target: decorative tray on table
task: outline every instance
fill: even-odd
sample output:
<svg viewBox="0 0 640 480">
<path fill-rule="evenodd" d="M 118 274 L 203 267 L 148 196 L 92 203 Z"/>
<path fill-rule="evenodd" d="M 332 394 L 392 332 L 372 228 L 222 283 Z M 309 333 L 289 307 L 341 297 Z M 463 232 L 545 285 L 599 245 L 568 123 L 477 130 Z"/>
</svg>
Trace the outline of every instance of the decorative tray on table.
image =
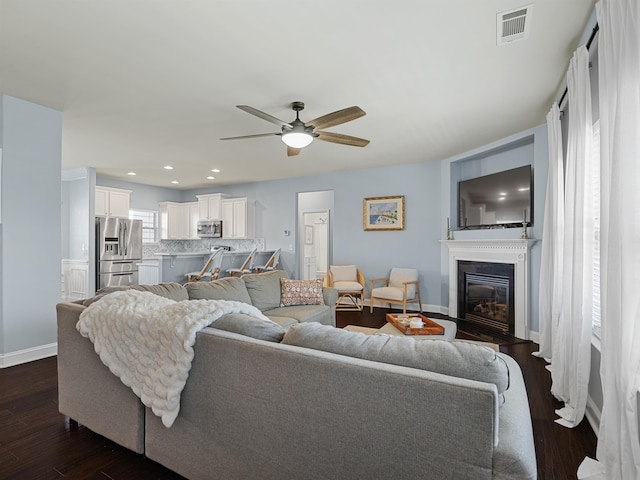
<svg viewBox="0 0 640 480">
<path fill-rule="evenodd" d="M 443 326 L 437 323 L 425 316 L 420 314 L 387 314 L 386 318 L 389 323 L 406 335 L 443 335 L 445 330 Z M 417 318 L 423 321 L 423 326 L 418 328 L 411 328 L 410 323 L 411 319 L 415 319 Z"/>
</svg>

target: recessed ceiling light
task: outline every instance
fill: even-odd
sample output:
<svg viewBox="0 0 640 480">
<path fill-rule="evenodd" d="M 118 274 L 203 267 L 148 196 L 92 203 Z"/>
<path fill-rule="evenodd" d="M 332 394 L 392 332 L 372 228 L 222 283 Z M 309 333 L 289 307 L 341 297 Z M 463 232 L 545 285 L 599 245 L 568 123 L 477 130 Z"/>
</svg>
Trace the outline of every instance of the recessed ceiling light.
<svg viewBox="0 0 640 480">
<path fill-rule="evenodd" d="M 173 170 L 173 167 L 169 165 L 167 165 L 163 167 L 165 168 L 163 169 L 169 170 Z"/>
<path fill-rule="evenodd" d="M 501 196 L 505 196 L 508 194 L 505 192 L 500 192 L 499 195 Z"/>
<path fill-rule="evenodd" d="M 525 191 L 529 191 L 530 189 L 530 187 L 522 187 L 517 189 L 519 190 L 517 191 L 523 192 Z"/>
<path fill-rule="evenodd" d="M 207 179 L 210 180 L 215 180 L 215 177 L 213 176 L 208 176 Z"/>
<path fill-rule="evenodd" d="M 131 176 L 135 176 L 137 174 L 134 172 L 128 172 L 127 175 Z"/>
<path fill-rule="evenodd" d="M 179 184 L 179 181 L 173 180 L 175 181 L 170 182 L 173 184 Z"/>
<path fill-rule="evenodd" d="M 220 173 L 220 170 L 216 168 L 215 168 L 211 170 L 213 173 Z"/>
</svg>

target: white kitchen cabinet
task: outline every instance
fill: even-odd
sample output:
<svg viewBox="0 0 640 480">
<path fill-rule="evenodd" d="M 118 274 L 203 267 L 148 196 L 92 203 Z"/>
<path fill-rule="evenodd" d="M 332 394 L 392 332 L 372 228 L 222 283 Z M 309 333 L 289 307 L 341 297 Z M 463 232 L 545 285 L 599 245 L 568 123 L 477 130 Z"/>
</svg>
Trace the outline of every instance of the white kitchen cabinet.
<svg viewBox="0 0 640 480">
<path fill-rule="evenodd" d="M 215 194 L 195 195 L 198 199 L 199 217 L 202 220 L 220 220 L 222 217 L 222 201 L 229 195 L 220 193 Z"/>
<path fill-rule="evenodd" d="M 95 216 L 105 216 L 127 218 L 129 217 L 130 199 L 131 191 L 129 190 L 118 189 L 109 187 L 95 186 Z"/>
<path fill-rule="evenodd" d="M 249 200 L 245 197 L 241 198 L 224 199 L 222 202 L 222 226 L 223 238 L 247 239 L 254 237 L 254 202 Z"/>
<path fill-rule="evenodd" d="M 162 202 L 160 205 L 160 225 L 161 239 L 197 239 L 197 224 L 199 217 L 199 213 L 198 202 L 179 203 L 173 202 Z"/>
</svg>

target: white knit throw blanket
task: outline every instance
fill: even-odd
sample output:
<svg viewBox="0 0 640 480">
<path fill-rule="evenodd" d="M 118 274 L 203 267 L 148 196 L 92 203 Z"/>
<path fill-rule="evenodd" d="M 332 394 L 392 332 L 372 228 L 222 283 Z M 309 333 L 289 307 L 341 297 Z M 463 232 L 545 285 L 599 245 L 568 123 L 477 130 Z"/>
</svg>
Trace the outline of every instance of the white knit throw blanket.
<svg viewBox="0 0 640 480">
<path fill-rule="evenodd" d="M 193 348 L 197 332 L 227 313 L 243 313 L 271 322 L 257 308 L 242 302 L 222 300 L 191 300 L 178 302 L 151 293 L 133 290 L 110 293 L 83 311 L 77 326 L 78 331 L 93 342 L 95 350 L 104 364 L 130 388 L 153 413 L 161 418 L 164 425 L 169 428 L 176 418 L 180 408 L 180 395 L 186 383 L 194 353 Z"/>
</svg>

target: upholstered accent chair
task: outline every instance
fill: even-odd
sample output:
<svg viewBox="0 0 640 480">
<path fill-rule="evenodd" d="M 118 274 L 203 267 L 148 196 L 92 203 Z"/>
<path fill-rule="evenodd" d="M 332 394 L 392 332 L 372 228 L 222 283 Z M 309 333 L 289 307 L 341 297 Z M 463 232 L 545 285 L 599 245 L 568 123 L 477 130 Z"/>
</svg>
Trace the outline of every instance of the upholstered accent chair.
<svg viewBox="0 0 640 480">
<path fill-rule="evenodd" d="M 338 299 L 336 305 L 336 311 L 362 311 L 364 303 L 365 281 L 364 276 L 360 270 L 354 265 L 331 265 L 325 279 L 325 285 L 329 287 L 334 287 L 338 292 Z"/>
<path fill-rule="evenodd" d="M 407 303 L 418 303 L 419 311 L 422 312 L 422 304 L 420 296 L 420 289 L 418 277 L 418 270 L 410 268 L 391 268 L 389 277 L 378 278 L 370 279 L 370 312 L 373 312 L 375 300 L 388 303 L 390 309 L 392 304 L 398 304 L 403 306 L 403 313 L 406 313 L 406 307 Z M 378 283 L 384 283 L 384 286 L 374 286 Z"/>
</svg>

